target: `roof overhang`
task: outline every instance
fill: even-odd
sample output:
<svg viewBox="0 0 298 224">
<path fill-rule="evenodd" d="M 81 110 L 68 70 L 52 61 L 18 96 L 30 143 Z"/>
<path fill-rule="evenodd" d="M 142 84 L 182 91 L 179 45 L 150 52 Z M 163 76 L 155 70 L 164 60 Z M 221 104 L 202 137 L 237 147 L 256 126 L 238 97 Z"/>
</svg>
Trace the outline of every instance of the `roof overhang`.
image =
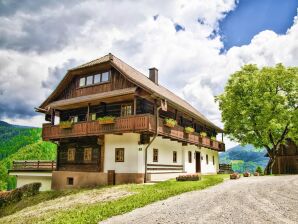
<svg viewBox="0 0 298 224">
<path fill-rule="evenodd" d="M 99 93 L 85 96 L 77 97 L 63 100 L 55 101 L 54 102 L 47 105 L 47 109 L 68 109 L 82 106 L 94 103 L 105 101 L 111 99 L 117 98 L 118 100 L 122 99 L 121 97 L 129 96 L 134 94 L 137 88 L 135 87 L 131 87 L 133 88 L 128 88 L 110 91 L 108 92 Z"/>
</svg>

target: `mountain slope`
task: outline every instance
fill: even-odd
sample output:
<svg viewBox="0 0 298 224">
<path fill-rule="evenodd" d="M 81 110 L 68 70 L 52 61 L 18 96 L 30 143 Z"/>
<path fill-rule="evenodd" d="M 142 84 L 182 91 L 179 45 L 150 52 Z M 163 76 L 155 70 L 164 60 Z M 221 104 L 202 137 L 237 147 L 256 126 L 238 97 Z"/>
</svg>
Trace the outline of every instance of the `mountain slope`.
<svg viewBox="0 0 298 224">
<path fill-rule="evenodd" d="M 265 149 L 258 149 L 251 145 L 246 145 L 244 146 L 238 145 L 226 151 L 227 152 L 220 153 L 220 163 L 232 164 L 232 167 L 234 171 L 239 172 L 243 172 L 247 170 L 252 172 L 255 171 L 256 167 L 259 166 L 265 168 L 267 164 L 268 160 L 268 158 L 263 156 L 267 153 Z"/>
<path fill-rule="evenodd" d="M 12 125 L 2 121 L 0 121 L 0 190 L 9 189 L 14 188 L 16 183 L 14 177 L 8 176 L 7 171 L 12 168 L 12 160 L 22 160 L 29 159 L 33 160 L 37 159 L 42 160 L 50 160 L 55 159 L 56 155 L 56 146 L 51 143 L 41 141 L 41 128 L 33 128 L 21 126 Z"/>
</svg>

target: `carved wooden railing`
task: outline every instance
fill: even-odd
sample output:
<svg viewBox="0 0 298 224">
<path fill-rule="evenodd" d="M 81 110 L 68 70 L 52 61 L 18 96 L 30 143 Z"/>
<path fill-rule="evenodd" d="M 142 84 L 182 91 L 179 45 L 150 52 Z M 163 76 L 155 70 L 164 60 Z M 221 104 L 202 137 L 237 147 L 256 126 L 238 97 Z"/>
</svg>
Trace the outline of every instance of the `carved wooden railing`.
<svg viewBox="0 0 298 224">
<path fill-rule="evenodd" d="M 101 125 L 96 121 L 91 121 L 81 122 L 73 124 L 72 128 L 66 129 L 62 129 L 57 125 L 44 124 L 42 134 L 44 140 L 55 140 L 63 138 L 75 137 L 90 136 L 96 136 L 104 134 L 116 134 L 134 132 L 138 133 L 145 132 L 154 133 L 156 129 L 155 126 L 155 119 L 153 115 L 149 114 L 143 114 L 134 116 L 120 117 L 116 118 L 114 124 L 109 124 Z M 163 123 L 163 119 L 160 119 L 159 122 L 158 134 L 162 136 L 166 137 L 183 142 L 197 145 L 213 149 L 219 151 L 225 151 L 225 144 L 218 141 L 212 140 L 210 138 L 201 136 L 197 133 L 186 134 L 183 127 L 177 125 L 173 128 L 166 127 Z"/>
<path fill-rule="evenodd" d="M 23 170 L 44 171 L 52 171 L 56 169 L 56 163 L 55 161 L 37 160 L 21 160 L 23 161 L 18 160 L 17 161 L 13 161 L 13 165 L 12 170 L 15 171 Z"/>
</svg>

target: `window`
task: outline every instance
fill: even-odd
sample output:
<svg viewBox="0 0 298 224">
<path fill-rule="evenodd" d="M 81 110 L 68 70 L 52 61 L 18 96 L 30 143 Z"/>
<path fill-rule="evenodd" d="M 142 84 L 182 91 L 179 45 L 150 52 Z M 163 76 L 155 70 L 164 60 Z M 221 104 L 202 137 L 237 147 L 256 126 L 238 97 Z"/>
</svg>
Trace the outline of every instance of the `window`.
<svg viewBox="0 0 298 224">
<path fill-rule="evenodd" d="M 109 72 L 105 72 L 101 74 L 101 82 L 107 82 L 109 79 Z"/>
<path fill-rule="evenodd" d="M 108 71 L 109 72 L 100 73 L 92 75 L 88 75 L 90 76 L 80 78 L 79 87 L 82 87 L 95 84 L 104 82 L 108 82 L 110 78 L 110 72 Z"/>
<path fill-rule="evenodd" d="M 70 161 L 74 161 L 75 159 L 75 150 L 77 149 L 73 148 L 68 148 L 68 155 L 67 160 Z"/>
<path fill-rule="evenodd" d="M 71 118 L 71 122 L 73 123 L 77 123 L 78 121 L 78 116 L 74 116 L 72 117 Z"/>
<path fill-rule="evenodd" d="M 212 155 L 213 165 L 215 165 L 215 157 L 213 156 Z"/>
<path fill-rule="evenodd" d="M 84 148 L 84 161 L 91 161 L 92 159 L 92 148 Z"/>
<path fill-rule="evenodd" d="M 129 105 L 122 105 L 121 108 L 121 116 L 127 116 L 132 114 L 132 105 L 128 104 Z"/>
<path fill-rule="evenodd" d="M 82 78 L 80 78 L 79 86 L 81 87 L 86 85 L 86 78 L 84 77 Z"/>
<path fill-rule="evenodd" d="M 67 177 L 67 185 L 73 185 L 74 184 L 74 180 L 73 177 Z"/>
<path fill-rule="evenodd" d="M 86 85 L 90 85 L 93 84 L 93 76 L 88 76 L 86 81 Z"/>
<path fill-rule="evenodd" d="M 177 163 L 177 151 L 173 151 L 173 163 Z"/>
<path fill-rule="evenodd" d="M 192 155 L 191 151 L 188 151 L 188 162 L 191 163 L 192 163 Z"/>
<path fill-rule="evenodd" d="M 208 155 L 206 155 L 206 162 L 207 166 L 209 162 L 208 159 Z"/>
<path fill-rule="evenodd" d="M 115 162 L 124 162 L 124 148 L 116 148 L 115 151 Z"/>
<path fill-rule="evenodd" d="M 96 113 L 92 113 L 89 115 L 91 117 L 88 119 L 93 121 L 96 120 Z"/>
<path fill-rule="evenodd" d="M 94 74 L 94 85 L 96 83 L 100 83 L 101 74 L 100 76 L 100 74 L 96 74 L 95 76 Z"/>
<path fill-rule="evenodd" d="M 158 162 L 158 149 L 153 149 L 153 162 Z"/>
</svg>

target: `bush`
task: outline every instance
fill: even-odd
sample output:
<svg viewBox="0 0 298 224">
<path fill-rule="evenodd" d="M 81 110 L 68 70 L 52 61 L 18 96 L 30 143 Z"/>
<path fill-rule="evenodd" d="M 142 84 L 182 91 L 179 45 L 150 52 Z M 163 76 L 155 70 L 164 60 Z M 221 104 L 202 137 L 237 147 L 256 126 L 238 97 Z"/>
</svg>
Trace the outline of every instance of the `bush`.
<svg viewBox="0 0 298 224">
<path fill-rule="evenodd" d="M 176 178 L 177 181 L 197 181 L 201 179 L 200 175 L 196 174 L 188 174 L 186 175 L 180 175 L 177 177 Z"/>
<path fill-rule="evenodd" d="M 258 166 L 255 171 L 256 172 L 260 174 L 261 176 L 263 174 L 263 170 L 261 166 Z"/>
<path fill-rule="evenodd" d="M 250 172 L 247 171 L 243 173 L 243 176 L 246 177 L 250 177 L 251 176 Z"/>
<path fill-rule="evenodd" d="M 258 172 L 254 172 L 254 176 L 259 176 L 260 174 Z"/>
<path fill-rule="evenodd" d="M 239 179 L 240 178 L 240 174 L 235 172 L 235 173 L 230 174 L 230 179 Z"/>
<path fill-rule="evenodd" d="M 41 183 L 30 183 L 32 184 L 27 184 L 19 188 L 12 190 L 13 191 L 0 192 L 0 208 L 5 206 L 6 205 L 20 201 L 23 197 L 27 197 L 35 195 L 39 193 L 39 188 L 41 187 Z"/>
</svg>

